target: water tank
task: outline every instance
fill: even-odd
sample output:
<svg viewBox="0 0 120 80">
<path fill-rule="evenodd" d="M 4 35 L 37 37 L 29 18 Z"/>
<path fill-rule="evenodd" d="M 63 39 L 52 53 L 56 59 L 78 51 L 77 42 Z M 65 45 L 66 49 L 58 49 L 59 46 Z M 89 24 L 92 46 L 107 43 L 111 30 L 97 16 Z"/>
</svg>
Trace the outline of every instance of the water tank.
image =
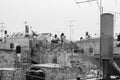
<svg viewBox="0 0 120 80">
<path fill-rule="evenodd" d="M 113 14 L 107 13 L 105 13 L 101 15 L 101 23 L 100 27 L 101 25 L 100 30 L 101 35 L 100 38 L 100 47 L 101 49 L 100 48 L 101 52 L 101 57 L 105 59 L 111 58 L 113 55 L 113 41 L 114 27 L 114 18 Z"/>
</svg>

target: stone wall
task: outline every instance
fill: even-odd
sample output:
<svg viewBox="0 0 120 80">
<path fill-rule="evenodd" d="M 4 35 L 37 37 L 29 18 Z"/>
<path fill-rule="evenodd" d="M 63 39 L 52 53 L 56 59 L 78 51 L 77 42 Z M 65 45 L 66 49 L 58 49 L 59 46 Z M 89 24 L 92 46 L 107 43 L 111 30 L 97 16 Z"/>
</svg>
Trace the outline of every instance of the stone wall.
<svg viewBox="0 0 120 80">
<path fill-rule="evenodd" d="M 64 67 L 60 68 L 41 68 L 44 70 L 46 74 L 46 80 L 66 80 L 75 79 L 78 75 L 79 73 L 80 75 L 80 70 L 76 68 L 71 68 L 73 67 L 69 68 L 71 67 Z"/>
<path fill-rule="evenodd" d="M 8 38 L 4 40 L 5 41 L 0 42 L 0 49 L 10 49 L 10 44 L 13 43 L 14 45 L 14 50 L 18 44 L 19 45 L 20 45 L 23 51 L 24 50 L 29 50 L 29 39 L 27 38 Z"/>
<path fill-rule="evenodd" d="M 97 37 L 97 39 L 90 39 L 79 41 L 77 44 L 79 48 L 79 49 L 83 49 L 84 50 L 84 54 L 89 55 L 87 56 L 91 55 L 91 56 L 95 54 L 99 54 L 100 50 L 100 41 Z M 93 51 L 91 53 L 90 51 L 90 47 Z"/>
<path fill-rule="evenodd" d="M 25 66 L 27 67 L 23 66 L 25 67 L 23 68 L 24 67 L 18 68 L 17 69 L 12 71 L 6 70 L 4 70 L 0 71 L 0 80 L 25 80 L 26 78 L 26 73 L 27 71 L 30 67 L 30 65 Z"/>
<path fill-rule="evenodd" d="M 77 43 L 77 44 L 79 48 L 80 49 L 84 49 L 84 53 L 89 55 L 94 56 L 94 54 L 100 54 L 100 39 L 98 38 L 94 39 L 90 39 L 82 40 L 78 42 Z M 120 47 L 115 46 L 119 43 L 120 43 L 120 41 L 118 41 L 114 40 L 113 45 L 113 50 L 114 54 L 120 54 Z M 91 47 L 93 49 L 93 53 L 91 54 L 89 50 Z"/>
<path fill-rule="evenodd" d="M 0 68 L 16 68 L 16 70 L 12 71 L 7 70 L 3 70 L 1 75 L 0 76 L 2 76 L 2 80 L 25 80 L 26 72 L 30 67 L 31 60 L 30 49 L 30 43 L 28 38 L 17 38 L 11 39 L 13 38 L 8 38 L 2 42 L 0 42 Z M 21 54 L 20 52 L 21 56 L 21 61 L 19 62 L 17 55 L 15 52 L 15 49 L 11 50 L 13 49 L 10 49 L 10 43 L 13 43 L 15 48 L 17 46 L 15 45 L 20 45 L 21 47 Z"/>
<path fill-rule="evenodd" d="M 14 67 L 15 61 L 15 52 L 14 51 L 6 50 L 0 50 L 0 68 L 9 68 Z"/>
</svg>

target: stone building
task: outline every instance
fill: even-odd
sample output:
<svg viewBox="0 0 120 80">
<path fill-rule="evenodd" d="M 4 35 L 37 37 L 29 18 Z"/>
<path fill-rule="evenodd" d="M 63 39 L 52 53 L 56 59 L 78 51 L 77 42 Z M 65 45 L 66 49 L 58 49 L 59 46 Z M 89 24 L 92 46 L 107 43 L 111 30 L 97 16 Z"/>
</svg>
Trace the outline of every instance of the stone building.
<svg viewBox="0 0 120 80">
<path fill-rule="evenodd" d="M 14 76 L 14 80 L 19 80 L 17 79 L 21 80 L 19 79 L 23 80 L 23 78 L 25 79 L 26 78 L 24 77 L 20 77 L 24 74 L 25 77 L 25 69 L 26 70 L 27 70 L 27 66 L 30 66 L 30 46 L 29 48 L 30 44 L 30 39 L 28 38 L 22 38 L 24 37 L 18 38 L 19 37 L 15 38 L 7 38 L 3 39 L 0 43 L 0 55 L 1 59 L 0 68 L 15 68 L 15 71 L 12 71 L 12 72 L 16 74 L 13 75 L 16 75 L 16 76 Z M 13 78 L 6 78 L 10 75 L 11 75 L 11 71 L 10 71 L 8 70 L 4 70 L 2 71 L 1 69 L 2 73 L 2 78 L 0 79 L 5 80 L 13 80 Z M 21 52 L 17 53 L 18 51 L 16 50 L 18 46 L 20 46 L 20 50 L 19 51 Z M 8 73 L 8 75 L 4 74 L 7 73 Z M 15 77 L 17 76 L 18 76 L 19 77 Z M 12 75 L 11 77 L 13 77 Z"/>
<path fill-rule="evenodd" d="M 68 80 L 71 79 L 75 79 L 80 73 L 81 75 L 86 73 L 86 71 L 89 66 L 87 64 L 89 63 L 87 59 L 85 60 L 84 58 L 86 57 L 81 57 L 83 56 L 79 54 L 81 53 L 74 53 L 74 49 L 78 49 L 77 44 L 72 42 L 70 43 L 61 43 L 59 44 L 51 43 L 44 41 L 38 41 L 34 39 L 32 43 L 33 54 L 32 59 L 35 59 L 33 60 L 38 62 L 36 63 L 43 64 L 47 64 L 51 63 L 54 64 L 58 64 L 63 68 L 59 68 L 59 69 L 46 67 L 43 68 L 46 73 L 47 79 L 48 80 L 60 80 L 64 79 Z M 77 63 L 74 61 L 81 61 L 81 63 Z M 80 69 L 84 69 L 84 71 L 83 71 Z M 56 78 L 55 76 L 56 74 Z M 49 75 L 49 79 L 48 77 Z"/>
<path fill-rule="evenodd" d="M 85 39 L 84 41 L 84 39 L 80 41 L 77 42 L 77 44 L 80 50 L 83 50 L 84 54 L 94 56 L 96 54 L 100 54 L 100 38 L 97 38 L 93 39 Z M 120 54 L 120 47 L 118 45 L 120 42 L 120 41 L 114 40 L 113 43 L 113 50 L 114 54 Z"/>
<path fill-rule="evenodd" d="M 0 57 L 2 57 L 0 60 L 3 63 L 0 63 L 0 67 L 8 68 L 13 67 L 18 68 L 15 70 L 14 79 L 15 80 L 23 80 L 25 79 L 26 71 L 28 71 L 30 68 L 32 64 L 47 64 L 51 63 L 54 64 L 58 64 L 62 67 L 58 69 L 53 69 L 45 67 L 46 68 L 43 68 L 46 73 L 47 79 L 60 80 L 65 79 L 67 80 L 75 78 L 79 75 L 82 75 L 87 73 L 90 69 L 95 68 L 96 68 L 96 64 L 95 63 L 90 57 L 100 53 L 100 42 L 99 38 L 93 39 L 82 40 L 77 42 L 64 43 L 56 44 L 50 42 L 46 40 L 40 40 L 37 38 L 27 38 L 24 37 L 20 38 L 7 38 L 3 41 L 0 42 Z M 115 45 L 118 44 L 118 41 L 114 41 L 114 50 L 115 53 L 119 53 L 120 49 L 119 51 L 120 48 L 116 46 Z M 16 52 L 16 48 L 18 45 L 21 46 L 21 56 L 17 56 Z M 20 62 L 18 58 L 18 57 L 21 57 Z M 12 80 L 12 78 L 10 79 L 5 79 L 8 80 Z M 6 71 L 2 72 L 5 73 L 6 73 Z M 23 75 L 25 77 L 22 77 Z M 13 45 L 12 47 L 10 46 Z M 8 74 L 10 73 L 9 71 Z M 12 74 L 11 76 L 13 77 Z M 20 79 L 21 76 L 22 78 Z M 56 74 L 56 78 L 55 76 Z"/>
</svg>

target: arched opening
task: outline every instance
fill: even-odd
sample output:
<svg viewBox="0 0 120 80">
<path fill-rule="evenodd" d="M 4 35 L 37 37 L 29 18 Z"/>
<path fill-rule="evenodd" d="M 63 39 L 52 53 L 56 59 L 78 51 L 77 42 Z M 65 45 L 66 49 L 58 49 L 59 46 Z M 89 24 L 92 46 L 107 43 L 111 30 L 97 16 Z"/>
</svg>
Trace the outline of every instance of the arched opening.
<svg viewBox="0 0 120 80">
<path fill-rule="evenodd" d="M 16 53 L 21 53 L 21 46 L 19 45 L 17 46 L 16 47 Z"/>
</svg>

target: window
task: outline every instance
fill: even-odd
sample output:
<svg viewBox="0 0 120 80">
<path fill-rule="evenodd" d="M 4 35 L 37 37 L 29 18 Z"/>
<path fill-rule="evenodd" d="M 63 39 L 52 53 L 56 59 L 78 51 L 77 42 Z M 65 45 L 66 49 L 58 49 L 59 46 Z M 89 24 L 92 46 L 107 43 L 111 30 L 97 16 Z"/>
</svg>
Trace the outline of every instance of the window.
<svg viewBox="0 0 120 80">
<path fill-rule="evenodd" d="M 53 63 L 57 63 L 57 57 L 54 57 L 53 59 Z"/>
<path fill-rule="evenodd" d="M 89 49 L 89 53 L 93 53 L 93 48 L 90 47 Z"/>
<path fill-rule="evenodd" d="M 12 43 L 10 43 L 10 49 L 13 49 L 14 48 L 14 44 Z"/>
<path fill-rule="evenodd" d="M 81 53 L 81 50 L 79 49 L 74 49 L 74 53 Z"/>
</svg>

